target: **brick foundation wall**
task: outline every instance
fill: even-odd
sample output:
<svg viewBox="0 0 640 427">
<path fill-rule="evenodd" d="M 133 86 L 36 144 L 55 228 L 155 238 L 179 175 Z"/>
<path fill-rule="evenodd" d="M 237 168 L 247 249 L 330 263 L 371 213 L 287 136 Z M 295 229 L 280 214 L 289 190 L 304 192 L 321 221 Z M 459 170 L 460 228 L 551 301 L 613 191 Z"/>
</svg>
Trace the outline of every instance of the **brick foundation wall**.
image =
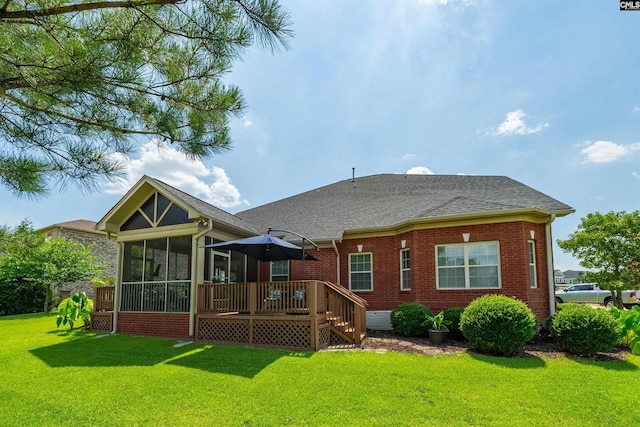
<svg viewBox="0 0 640 427">
<path fill-rule="evenodd" d="M 183 313 L 125 312 L 118 312 L 117 332 L 126 334 L 150 336 L 184 339 L 189 339 L 189 313 Z"/>
</svg>

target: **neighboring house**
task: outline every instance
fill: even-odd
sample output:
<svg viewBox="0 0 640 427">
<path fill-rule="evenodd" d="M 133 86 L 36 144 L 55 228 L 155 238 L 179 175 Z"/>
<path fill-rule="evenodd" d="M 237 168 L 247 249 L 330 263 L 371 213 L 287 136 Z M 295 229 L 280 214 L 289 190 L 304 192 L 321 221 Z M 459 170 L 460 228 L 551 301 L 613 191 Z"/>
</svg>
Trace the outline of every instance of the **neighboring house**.
<svg viewBox="0 0 640 427">
<path fill-rule="evenodd" d="M 115 235 L 109 235 L 105 232 L 96 230 L 96 222 L 87 220 L 75 220 L 54 224 L 37 230 L 52 238 L 65 238 L 71 241 L 86 245 L 92 245 L 91 254 L 96 257 L 96 261 L 106 265 L 104 277 L 116 277 L 117 265 L 117 245 Z M 89 280 L 68 283 L 60 287 L 59 292 L 61 297 L 65 297 L 84 290 L 90 298 L 93 298 L 93 285 Z"/>
<path fill-rule="evenodd" d="M 555 270 L 554 275 L 554 281 L 557 287 L 566 287 L 575 284 L 583 283 L 580 278 L 585 271 L 567 270 L 563 272 L 560 270 Z"/>
<path fill-rule="evenodd" d="M 541 322 L 555 309 L 551 230 L 552 220 L 574 212 L 571 207 L 507 177 L 451 175 L 399 175 L 383 174 L 342 181 L 232 215 L 158 180 L 145 176 L 98 222 L 97 230 L 117 234 L 121 267 L 117 281 L 113 329 L 123 332 L 176 337 L 196 337 L 199 284 L 227 282 L 273 282 L 307 280 L 336 283 L 367 301 L 367 325 L 371 328 L 388 328 L 390 310 L 404 302 L 421 302 L 436 312 L 447 308 L 464 306 L 478 296 L 494 292 L 516 297 L 528 304 Z M 203 245 L 266 233 L 269 228 L 292 231 L 313 241 L 320 248 L 309 252 L 320 261 L 304 262 L 304 278 L 300 260 L 260 263 L 236 252 L 229 254 L 204 249 Z M 300 245 L 304 242 L 292 233 L 283 238 Z"/>
</svg>

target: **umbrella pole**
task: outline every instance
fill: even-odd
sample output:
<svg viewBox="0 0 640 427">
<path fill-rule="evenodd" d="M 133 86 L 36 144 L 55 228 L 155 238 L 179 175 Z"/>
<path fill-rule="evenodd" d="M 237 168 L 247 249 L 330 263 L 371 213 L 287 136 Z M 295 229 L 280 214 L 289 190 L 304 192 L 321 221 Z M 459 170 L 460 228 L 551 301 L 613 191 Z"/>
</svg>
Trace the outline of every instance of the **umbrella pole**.
<svg viewBox="0 0 640 427">
<path fill-rule="evenodd" d="M 273 231 L 277 232 L 290 233 L 295 235 L 301 238 L 302 240 L 302 280 L 304 280 L 305 279 L 304 274 L 304 261 L 305 255 L 306 255 L 304 250 L 305 246 L 305 241 L 309 241 L 312 245 L 314 248 L 319 249 L 317 245 L 314 242 L 298 233 L 292 231 L 286 230 L 280 230 L 272 229 L 270 226 L 267 231 L 267 234 L 269 234 Z"/>
</svg>

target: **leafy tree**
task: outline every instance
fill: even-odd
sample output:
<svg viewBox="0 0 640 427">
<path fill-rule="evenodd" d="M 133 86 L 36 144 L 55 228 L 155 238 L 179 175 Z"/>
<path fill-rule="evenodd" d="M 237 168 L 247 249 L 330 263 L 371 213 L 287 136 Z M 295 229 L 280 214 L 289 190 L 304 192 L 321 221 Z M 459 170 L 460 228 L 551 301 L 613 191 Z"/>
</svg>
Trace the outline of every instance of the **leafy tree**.
<svg viewBox="0 0 640 427">
<path fill-rule="evenodd" d="M 64 283 L 89 279 L 102 273 L 105 266 L 95 263 L 95 257 L 90 255 L 90 247 L 63 238 L 47 239 L 40 233 L 34 230 L 28 221 L 23 221 L 14 231 L 4 226 L 0 235 L 0 309 L 6 314 L 36 311 L 40 309 L 48 312 L 55 289 Z"/>
<path fill-rule="evenodd" d="M 0 313 L 5 315 L 39 311 L 45 299 L 46 290 L 31 280 L 29 259 L 31 255 L 38 247 L 44 243 L 44 237 L 38 233 L 34 233 L 30 222 L 24 221 L 13 229 L 7 226 L 0 226 Z"/>
<path fill-rule="evenodd" d="M 47 193 L 47 182 L 52 179 L 63 185 L 71 181 L 87 188 L 92 188 L 100 177 L 116 177 L 122 169 L 115 153 L 130 154 L 141 137 L 153 138 L 160 144 L 167 142 L 190 156 L 203 159 L 230 147 L 228 125 L 231 117 L 241 114 L 245 104 L 239 88 L 223 84 L 223 78 L 230 70 L 232 61 L 254 43 L 275 51 L 286 46 L 291 35 L 289 14 L 274 0 L 0 0 L 0 150 L 0 181 L 17 194 L 40 195 Z"/>
<path fill-rule="evenodd" d="M 623 212 L 591 213 L 582 219 L 577 231 L 569 235 L 566 240 L 558 240 L 558 245 L 566 252 L 571 252 L 573 256 L 580 260 L 580 265 L 589 270 L 581 278 L 588 282 L 595 282 L 603 289 L 610 290 L 614 303 L 618 308 L 622 308 L 622 290 L 637 289 L 640 284 L 637 264 L 640 259 L 640 212 L 636 211 L 629 213 Z"/>
</svg>

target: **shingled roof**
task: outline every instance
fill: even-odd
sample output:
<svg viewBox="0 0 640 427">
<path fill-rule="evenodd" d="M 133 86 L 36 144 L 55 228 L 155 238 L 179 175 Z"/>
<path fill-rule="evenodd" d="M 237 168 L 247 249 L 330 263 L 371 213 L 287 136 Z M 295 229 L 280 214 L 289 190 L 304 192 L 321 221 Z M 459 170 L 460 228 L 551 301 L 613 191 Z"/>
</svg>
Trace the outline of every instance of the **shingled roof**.
<svg viewBox="0 0 640 427">
<path fill-rule="evenodd" d="M 105 234 L 101 231 L 96 230 L 96 223 L 97 222 L 82 219 L 75 220 L 52 224 L 46 227 L 40 229 L 38 230 L 46 233 L 51 230 L 56 229 L 67 229 L 77 231 L 93 233 L 98 234 Z"/>
<path fill-rule="evenodd" d="M 574 211 L 571 207 L 506 176 L 381 174 L 342 181 L 235 214 L 261 231 L 270 228 L 291 230 L 318 241 L 342 238 L 345 231 L 351 231 L 392 227 L 415 221 L 442 221 L 450 219 L 478 216 L 487 217 L 511 213 L 564 216 Z"/>
</svg>

